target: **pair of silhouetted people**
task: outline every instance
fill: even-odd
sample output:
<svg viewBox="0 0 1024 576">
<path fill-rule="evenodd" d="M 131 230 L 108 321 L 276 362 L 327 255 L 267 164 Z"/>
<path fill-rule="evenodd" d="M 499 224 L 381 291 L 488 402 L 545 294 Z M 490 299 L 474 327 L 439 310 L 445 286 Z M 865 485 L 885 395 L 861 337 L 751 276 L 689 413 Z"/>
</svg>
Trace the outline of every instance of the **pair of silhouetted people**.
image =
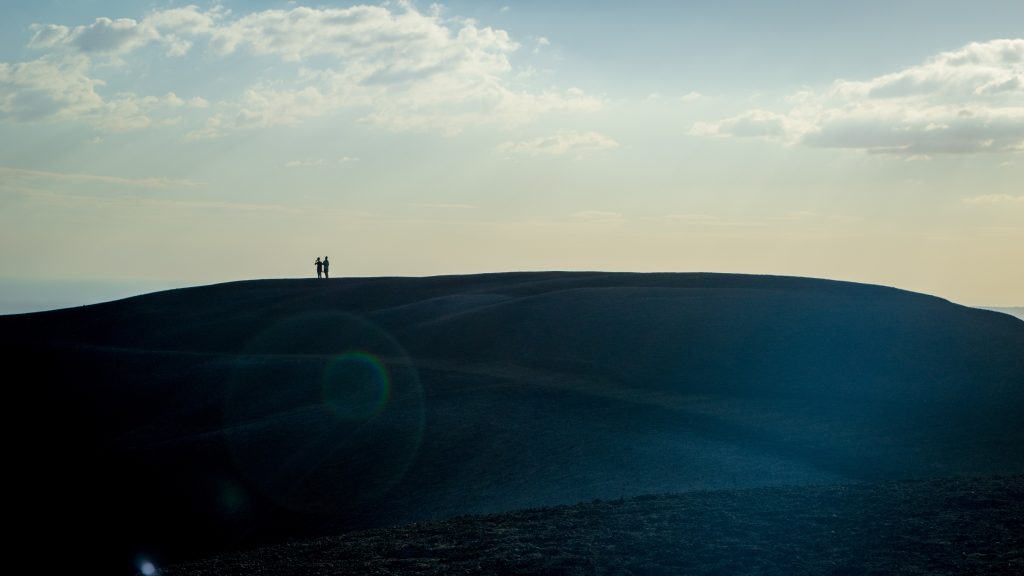
<svg viewBox="0 0 1024 576">
<path fill-rule="evenodd" d="M 318 256 L 315 262 L 316 269 L 318 278 L 329 278 L 329 261 L 326 255 L 322 261 Z"/>
</svg>

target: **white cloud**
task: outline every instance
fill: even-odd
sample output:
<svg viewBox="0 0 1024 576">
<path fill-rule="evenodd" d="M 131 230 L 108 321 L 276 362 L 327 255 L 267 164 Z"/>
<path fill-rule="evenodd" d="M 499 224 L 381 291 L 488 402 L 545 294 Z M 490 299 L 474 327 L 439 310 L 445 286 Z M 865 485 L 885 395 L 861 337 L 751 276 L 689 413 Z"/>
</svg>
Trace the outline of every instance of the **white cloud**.
<svg viewBox="0 0 1024 576">
<path fill-rule="evenodd" d="M 224 10 L 218 7 L 206 12 L 194 6 L 153 11 L 140 21 L 129 18 L 112 19 L 107 17 L 96 18 L 92 24 L 73 27 L 51 24 L 33 26 L 34 34 L 29 43 L 30 48 L 41 49 L 61 48 L 89 55 L 117 56 L 135 51 L 152 43 L 166 44 L 168 56 L 183 56 L 190 50 L 192 43 L 181 35 L 198 36 L 213 34 L 218 19 L 224 15 Z"/>
<path fill-rule="evenodd" d="M 704 122 L 696 122 L 690 133 L 697 135 L 712 136 L 757 137 L 780 141 L 791 141 L 795 134 L 800 134 L 805 124 L 786 115 L 759 109 L 754 109 L 731 118 L 717 122 L 708 123 Z"/>
<path fill-rule="evenodd" d="M 622 223 L 625 219 L 621 213 L 609 211 L 593 210 L 584 210 L 568 215 L 573 219 L 587 222 L 598 223 Z"/>
<path fill-rule="evenodd" d="M 132 93 L 118 93 L 106 99 L 97 92 L 97 88 L 104 86 L 104 82 L 89 76 L 90 60 L 82 55 L 66 55 L 58 57 L 46 56 L 36 60 L 15 64 L 0 63 L 0 120 L 27 122 L 36 121 L 81 121 L 107 130 L 125 130 L 145 127 L 153 124 L 152 114 L 157 111 L 180 107 L 184 102 L 172 92 L 164 96 L 138 96 Z"/>
<path fill-rule="evenodd" d="M 579 158 L 589 154 L 615 148 L 619 146 L 618 142 L 604 135 L 593 131 L 587 132 L 561 131 L 552 136 L 542 137 L 524 141 L 502 143 L 497 148 L 499 152 L 509 155 L 542 156 L 559 156 L 570 155 Z"/>
<path fill-rule="evenodd" d="M 787 211 L 779 215 L 771 217 L 768 219 L 782 221 L 802 221 L 819 218 L 819 214 L 813 211 L 805 210 L 790 210 L 792 211 Z"/>
<path fill-rule="evenodd" d="M 699 222 L 705 222 L 722 220 L 720 217 L 701 213 L 677 213 L 666 215 L 664 218 L 672 220 Z"/>
<path fill-rule="evenodd" d="M 193 188 L 206 186 L 206 183 L 183 179 L 155 178 L 132 178 L 80 173 L 69 173 L 26 169 L 0 166 L 0 174 L 7 178 L 58 180 L 63 181 L 96 182 L 106 184 L 113 184 L 132 187 L 163 189 L 168 188 Z"/>
<path fill-rule="evenodd" d="M 90 62 L 84 58 L 59 59 L 43 58 L 36 60 L 12 65 L 4 63 L 0 65 L 0 117 L 30 120 L 43 119 L 55 116 L 63 112 L 70 114 L 103 106 L 103 100 L 95 91 L 95 87 L 101 83 L 88 77 L 86 73 Z"/>
<path fill-rule="evenodd" d="M 46 25 L 40 25 L 36 24 L 32 28 L 35 32 L 28 45 L 32 48 L 41 49 L 45 49 L 52 48 L 59 45 L 66 40 L 70 34 L 70 30 L 67 26 L 50 24 Z"/>
<path fill-rule="evenodd" d="M 329 161 L 324 158 L 308 158 L 310 159 L 292 160 L 285 163 L 285 167 L 290 168 L 310 167 L 326 165 Z M 335 161 L 340 164 L 345 164 L 361 161 L 357 158 L 348 156 L 340 156 Z"/>
<path fill-rule="evenodd" d="M 455 210 L 459 211 L 464 210 L 473 210 L 478 208 L 476 205 L 460 203 L 410 203 L 409 206 L 419 208 L 423 208 L 443 210 Z"/>
<path fill-rule="evenodd" d="M 792 108 L 785 112 L 756 109 L 716 122 L 698 122 L 690 132 L 697 135 L 765 138 L 783 143 L 817 147 L 861 149 L 869 152 L 916 156 L 945 153 L 1024 152 L 1024 38 L 970 44 L 954 51 L 940 54 L 919 65 L 864 81 L 836 80 L 827 91 L 801 91 L 786 98 Z"/>
<path fill-rule="evenodd" d="M 196 6 L 192 5 L 187 7 L 158 10 L 151 13 L 145 18 L 144 22 L 165 34 L 170 33 L 197 35 L 210 34 L 216 26 L 218 21 L 226 15 L 226 10 L 219 7 L 204 12 Z"/>
<path fill-rule="evenodd" d="M 0 84 L 14 67 L 59 62 L 80 62 L 64 82 L 77 82 L 78 90 L 42 100 L 43 114 L 27 105 L 37 91 L 34 85 L 7 82 L 5 92 L 0 92 L 0 114 L 9 119 L 29 120 L 75 116 L 83 107 L 74 98 L 93 101 L 87 108 L 118 108 L 128 116 L 116 122 L 108 115 L 110 126 L 135 127 L 150 125 L 144 106 L 134 97 L 100 97 L 98 88 L 105 83 L 86 74 L 93 58 L 105 58 L 108 64 L 131 66 L 133 53 L 151 45 L 163 46 L 168 57 L 181 57 L 203 44 L 211 56 L 236 54 L 251 58 L 273 58 L 293 65 L 291 77 L 259 80 L 240 91 L 239 96 L 219 102 L 203 127 L 188 134 L 189 138 L 213 138 L 235 129 L 295 124 L 342 110 L 357 110 L 363 120 L 395 130 L 426 129 L 452 134 L 468 126 L 481 124 L 518 125 L 546 113 L 590 111 L 600 108 L 603 102 L 576 89 L 533 91 L 515 84 L 520 81 L 508 58 L 521 47 L 504 30 L 481 26 L 470 19 L 443 17 L 440 7 L 422 13 L 410 2 L 396 2 L 377 6 L 360 5 L 343 8 L 313 8 L 297 6 L 236 16 L 220 7 L 205 11 L 195 6 L 152 11 L 140 20 L 102 17 L 89 24 L 71 28 L 57 24 L 35 25 L 30 47 L 47 52 L 39 61 L 0 67 Z M 197 96 L 186 102 L 194 109 L 211 105 Z M 51 77 L 47 94 L 52 95 L 58 80 Z M 537 45 L 550 43 L 542 37 Z"/>
<path fill-rule="evenodd" d="M 63 40 L 72 44 L 83 52 L 90 53 L 107 53 L 116 54 L 130 52 L 158 39 L 160 34 L 151 26 L 141 24 L 134 19 L 124 18 L 113 20 L 105 17 L 96 19 L 92 25 L 77 27 Z"/>
<path fill-rule="evenodd" d="M 77 192 L 69 193 L 55 192 L 49 189 L 18 188 L 6 187 L 7 191 L 27 197 L 38 202 L 54 205 L 72 206 L 81 205 L 101 205 L 105 207 L 120 207 L 134 209 L 141 207 L 148 207 L 164 209 L 219 210 L 240 212 L 312 213 L 322 213 L 326 211 L 337 214 L 351 215 L 355 212 L 326 209 L 319 207 L 303 207 L 291 205 L 246 203 L 212 200 L 174 199 L 162 198 L 149 195 L 114 195 L 104 194 L 100 195 Z M 4 184 L 0 183 L 0 188 L 5 188 Z"/>
<path fill-rule="evenodd" d="M 314 158 L 316 159 L 292 160 L 285 163 L 285 167 L 290 168 L 312 167 L 317 166 L 322 166 L 326 161 L 322 158 Z"/>
<path fill-rule="evenodd" d="M 211 42 L 222 54 L 245 50 L 254 54 L 278 56 L 285 61 L 304 63 L 314 57 L 333 57 L 331 66 L 316 68 L 302 64 L 299 85 L 285 88 L 262 86 L 253 87 L 240 102 L 241 119 L 259 118 L 258 124 L 292 124 L 301 119 L 294 113 L 283 113 L 275 103 L 299 96 L 305 100 L 300 117 L 322 116 L 344 108 L 369 108 L 362 120 L 396 130 L 429 129 L 453 134 L 468 126 L 483 124 L 517 125 L 549 112 L 592 111 L 601 107 L 602 102 L 575 89 L 534 92 L 512 88 L 510 78 L 512 67 L 508 57 L 520 47 L 504 31 L 480 26 L 469 20 L 445 21 L 435 14 L 423 14 L 408 5 L 393 11 L 385 6 L 358 6 L 341 9 L 298 8 L 288 11 L 265 11 L 245 17 L 215 33 Z"/>
<path fill-rule="evenodd" d="M 982 205 L 1002 204 L 1019 205 L 1024 206 L 1024 195 L 994 194 L 990 195 L 982 195 L 961 199 L 964 204 Z"/>
<path fill-rule="evenodd" d="M 509 55 L 520 47 L 504 31 L 480 26 L 469 20 L 442 20 L 439 9 L 425 14 L 405 3 L 394 6 L 360 6 L 316 9 L 303 7 L 257 12 L 232 20 L 223 8 L 203 12 L 194 6 L 154 11 L 141 20 L 98 18 L 91 24 L 72 28 L 53 24 L 35 26 L 30 46 L 48 53 L 37 60 L 14 64 L 0 63 L 0 119 L 24 121 L 81 119 L 103 129 L 127 129 L 168 124 L 167 118 L 156 122 L 150 115 L 159 107 L 205 109 L 211 104 L 200 96 L 184 101 L 172 93 L 164 98 L 131 94 L 100 95 L 106 83 L 91 75 L 92 58 L 103 56 L 113 63 L 125 64 L 129 54 L 153 43 L 165 44 L 169 57 L 186 55 L 197 39 L 205 39 L 217 55 L 243 51 L 256 56 L 271 56 L 300 65 L 295 80 L 258 82 L 243 90 L 238 98 L 220 102 L 203 127 L 188 134 L 189 138 L 213 138 L 235 129 L 294 124 L 345 109 L 363 109 L 363 120 L 397 130 L 430 129 L 452 134 L 467 126 L 481 124 L 518 125 L 550 112 L 594 111 L 603 103 L 575 89 L 535 92 L 514 88 Z M 317 58 L 319 67 L 311 67 L 308 61 Z"/>
<path fill-rule="evenodd" d="M 239 127 L 248 127 L 252 126 L 263 127 L 280 124 L 293 125 L 304 119 L 321 115 L 326 97 L 316 87 L 307 87 L 301 90 L 280 90 L 275 87 L 258 87 L 246 90 L 239 104 L 235 118 L 235 125 Z"/>
<path fill-rule="evenodd" d="M 699 92 L 695 91 L 691 91 L 681 97 L 680 96 L 680 101 L 690 103 L 688 102 L 693 102 L 701 99 L 705 96 Z"/>
<path fill-rule="evenodd" d="M 688 226 L 713 229 L 746 228 L 763 227 L 767 225 L 766 221 L 744 220 L 736 219 L 732 217 L 726 217 L 701 213 L 675 213 L 656 218 L 684 224 Z"/>
<path fill-rule="evenodd" d="M 185 139 L 189 141 L 211 139 L 220 137 L 225 134 L 224 120 L 222 114 L 217 114 L 207 118 L 204 127 L 197 130 L 190 131 L 185 135 Z"/>
</svg>

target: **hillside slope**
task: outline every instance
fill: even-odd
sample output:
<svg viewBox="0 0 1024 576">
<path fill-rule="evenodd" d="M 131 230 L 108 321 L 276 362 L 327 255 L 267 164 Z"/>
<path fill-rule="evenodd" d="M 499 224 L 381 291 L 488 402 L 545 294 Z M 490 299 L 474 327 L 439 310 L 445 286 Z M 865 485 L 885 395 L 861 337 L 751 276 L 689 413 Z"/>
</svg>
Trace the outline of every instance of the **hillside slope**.
<svg viewBox="0 0 1024 576">
<path fill-rule="evenodd" d="M 957 479 L 830 486 L 783 487 L 657 495 L 480 516 L 463 516 L 441 522 L 356 532 L 339 536 L 292 542 L 249 552 L 225 555 L 163 570 L 164 576 L 301 575 L 315 573 L 418 575 L 465 574 L 582 575 L 773 574 L 1018 574 L 1024 570 L 1024 476 L 1003 478 Z"/>
<path fill-rule="evenodd" d="M 10 421 L 17 465 L 18 511 L 32 530 L 47 531 L 58 517 L 63 529 L 86 535 L 68 545 L 108 562 L 146 552 L 172 560 L 303 535 L 376 527 L 444 517 L 661 492 L 960 475 L 1024 473 L 1024 323 L 1006 315 L 958 306 L 937 298 L 876 286 L 798 278 L 712 274 L 549 273 L 436 277 L 250 281 L 168 291 L 95 306 L 0 318 L 0 332 L 11 372 L 32 375 L 8 387 L 17 413 Z M 91 528 L 100 515 L 123 527 L 106 535 Z"/>
</svg>

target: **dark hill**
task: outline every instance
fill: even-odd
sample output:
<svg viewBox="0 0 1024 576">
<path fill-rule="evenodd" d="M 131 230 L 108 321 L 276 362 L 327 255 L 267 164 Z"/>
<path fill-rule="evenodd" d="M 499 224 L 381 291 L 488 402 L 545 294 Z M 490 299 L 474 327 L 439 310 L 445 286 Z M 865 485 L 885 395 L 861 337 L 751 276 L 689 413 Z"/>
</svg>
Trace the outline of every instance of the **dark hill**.
<svg viewBox="0 0 1024 576">
<path fill-rule="evenodd" d="M 447 521 L 348 533 L 340 536 L 289 542 L 258 550 L 225 555 L 165 570 L 164 575 L 225 576 L 333 574 L 446 575 L 514 574 L 523 576 L 574 575 L 639 575 L 662 576 L 710 574 L 1019 574 L 1024 571 L 1024 476 L 801 487 L 782 487 L 656 495 L 479 516 L 461 516 Z"/>
<path fill-rule="evenodd" d="M 100 305 L 0 319 L 8 371 L 17 506 L 30 531 L 64 530 L 83 535 L 67 546 L 100 562 L 146 554 L 168 561 L 295 536 L 377 527 L 450 516 L 671 491 L 1024 472 L 1024 322 L 1003 314 L 963 307 L 932 297 L 876 286 L 800 278 L 707 274 L 513 273 L 450 277 L 251 281 L 168 291 Z"/>
</svg>

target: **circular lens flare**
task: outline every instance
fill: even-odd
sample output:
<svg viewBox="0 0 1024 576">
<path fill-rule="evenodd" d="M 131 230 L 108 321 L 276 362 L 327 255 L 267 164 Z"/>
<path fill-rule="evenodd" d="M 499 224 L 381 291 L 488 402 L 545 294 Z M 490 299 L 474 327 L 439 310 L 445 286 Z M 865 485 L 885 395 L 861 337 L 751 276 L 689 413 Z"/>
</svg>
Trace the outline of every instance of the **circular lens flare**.
<svg viewBox="0 0 1024 576">
<path fill-rule="evenodd" d="M 341 523 L 381 504 L 381 498 L 402 481 L 418 453 L 424 428 L 423 392 L 415 366 L 399 342 L 385 330 L 366 319 L 345 312 L 329 311 L 301 314 L 270 322 L 233 356 L 231 376 L 224 395 L 223 432 L 233 470 L 246 494 L 258 494 L 292 511 L 333 517 Z M 245 498 L 241 503 L 246 514 L 262 505 L 260 499 Z M 227 493 L 222 504 L 229 511 L 237 505 Z"/>
<path fill-rule="evenodd" d="M 350 351 L 329 359 L 320 382 L 324 403 L 341 419 L 358 421 L 372 418 L 383 410 L 390 397 L 390 376 L 385 366 L 378 357 L 363 351 Z"/>
</svg>

